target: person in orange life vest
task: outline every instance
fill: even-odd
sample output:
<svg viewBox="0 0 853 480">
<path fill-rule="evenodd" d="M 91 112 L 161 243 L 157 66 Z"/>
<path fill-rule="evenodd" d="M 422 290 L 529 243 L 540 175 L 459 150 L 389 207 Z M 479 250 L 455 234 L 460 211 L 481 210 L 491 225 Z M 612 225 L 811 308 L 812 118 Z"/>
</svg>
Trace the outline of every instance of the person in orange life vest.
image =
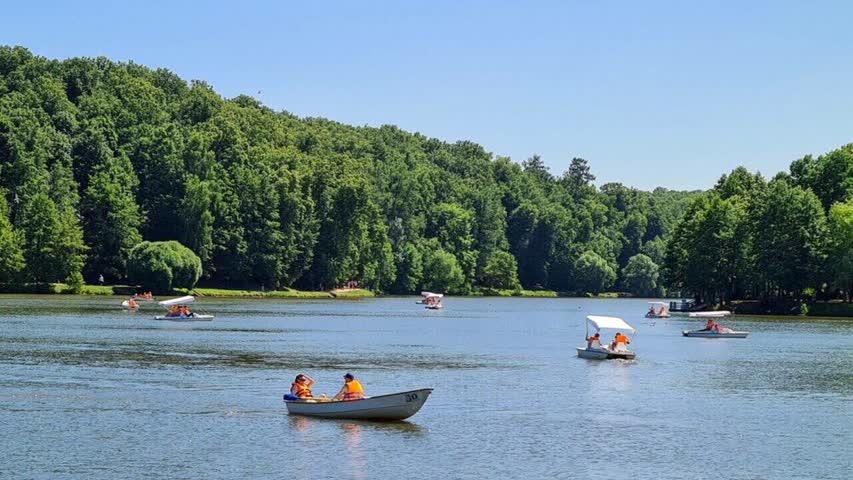
<svg viewBox="0 0 853 480">
<path fill-rule="evenodd" d="M 138 306 L 137 302 L 132 298 L 128 300 L 128 307 L 131 309 L 136 309 Z"/>
<path fill-rule="evenodd" d="M 587 348 L 599 348 L 601 347 L 600 338 L 600 333 L 596 332 L 594 335 L 587 338 Z"/>
<path fill-rule="evenodd" d="M 348 373 L 344 377 L 345 383 L 341 390 L 332 398 L 335 400 L 356 400 L 366 398 L 363 387 L 358 380 L 356 380 L 352 374 Z"/>
<path fill-rule="evenodd" d="M 291 386 L 290 392 L 295 396 L 301 398 L 311 398 L 314 397 L 310 388 L 315 382 L 313 378 L 301 373 L 296 376 L 294 381 Z"/>
<path fill-rule="evenodd" d="M 625 335 L 620 332 L 617 332 L 614 338 L 614 340 L 610 347 L 614 351 L 620 343 L 627 345 L 630 344 L 630 339 Z"/>
</svg>

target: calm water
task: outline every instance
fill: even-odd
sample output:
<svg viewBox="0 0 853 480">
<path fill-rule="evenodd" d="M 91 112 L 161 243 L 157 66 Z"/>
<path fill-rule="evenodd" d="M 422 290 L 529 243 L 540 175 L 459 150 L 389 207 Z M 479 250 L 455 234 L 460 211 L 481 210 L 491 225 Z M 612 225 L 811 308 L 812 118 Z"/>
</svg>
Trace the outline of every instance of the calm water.
<svg viewBox="0 0 853 480">
<path fill-rule="evenodd" d="M 152 321 L 156 308 L 146 304 L 136 315 L 120 310 L 118 298 L 0 296 L 0 478 L 358 478 L 570 478 L 608 476 L 648 479 L 850 479 L 853 472 L 853 323 L 849 321 L 739 318 L 729 324 L 753 332 L 747 340 L 682 339 L 680 331 L 698 325 L 684 318 L 645 320 L 646 302 L 641 300 L 448 298 L 445 311 L 425 311 L 410 298 L 340 301 L 204 300 L 203 309 L 218 316 L 214 322 L 185 324 Z M 335 394 L 344 372 L 353 371 L 372 395 L 429 386 L 436 389 L 422 411 L 407 422 L 388 424 L 289 417 L 281 399 L 296 373 L 304 371 L 316 379 L 315 393 Z M 637 361 L 589 361 L 576 358 L 574 347 L 583 342 L 585 314 L 620 315 L 639 330 L 633 338 Z"/>
</svg>

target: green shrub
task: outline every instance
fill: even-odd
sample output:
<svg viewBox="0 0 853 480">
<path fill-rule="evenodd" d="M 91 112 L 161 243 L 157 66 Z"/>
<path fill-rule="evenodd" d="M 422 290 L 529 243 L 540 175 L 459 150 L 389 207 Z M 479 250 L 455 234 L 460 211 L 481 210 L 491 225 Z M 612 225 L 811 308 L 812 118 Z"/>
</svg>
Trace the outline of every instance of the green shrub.
<svg viewBox="0 0 853 480">
<path fill-rule="evenodd" d="M 202 274 L 201 261 L 197 255 L 188 248 L 175 241 L 155 242 L 149 242 L 145 241 L 135 246 L 130 252 L 128 262 L 128 278 L 139 285 L 145 290 L 157 293 L 169 293 L 174 288 L 192 289 Z"/>
</svg>

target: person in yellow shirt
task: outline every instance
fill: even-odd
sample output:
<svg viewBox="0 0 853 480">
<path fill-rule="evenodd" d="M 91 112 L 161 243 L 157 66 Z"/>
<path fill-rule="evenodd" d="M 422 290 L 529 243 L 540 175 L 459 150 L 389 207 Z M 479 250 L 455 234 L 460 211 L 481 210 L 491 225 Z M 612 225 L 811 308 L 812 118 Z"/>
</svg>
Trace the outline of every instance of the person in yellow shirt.
<svg viewBox="0 0 853 480">
<path fill-rule="evenodd" d="M 332 398 L 335 400 L 357 400 L 367 398 L 364 392 L 364 390 L 360 382 L 354 378 L 353 374 L 347 373 L 344 377 L 345 383 L 341 390 Z"/>
</svg>

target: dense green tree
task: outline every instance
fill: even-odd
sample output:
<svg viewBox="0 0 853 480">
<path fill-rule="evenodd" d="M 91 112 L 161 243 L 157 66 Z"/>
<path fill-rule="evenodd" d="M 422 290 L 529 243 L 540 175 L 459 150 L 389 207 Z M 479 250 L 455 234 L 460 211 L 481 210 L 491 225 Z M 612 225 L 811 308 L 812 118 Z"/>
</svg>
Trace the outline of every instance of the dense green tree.
<svg viewBox="0 0 853 480">
<path fill-rule="evenodd" d="M 138 230 L 141 220 L 139 209 L 134 199 L 133 189 L 137 181 L 127 160 L 114 160 L 98 166 L 88 183 L 81 206 L 84 220 L 84 238 L 90 249 L 90 258 L 85 271 L 88 278 L 95 279 L 102 275 L 109 280 L 118 280 L 125 277 L 127 253 L 143 239 Z"/>
<path fill-rule="evenodd" d="M 623 280 L 625 288 L 630 292 L 635 295 L 648 297 L 657 295 L 659 292 L 658 286 L 659 270 L 658 266 L 647 256 L 643 254 L 638 254 L 631 257 L 623 271 Z"/>
<path fill-rule="evenodd" d="M 20 234 L 14 230 L 8 218 L 9 210 L 4 195 L 0 194 L 0 284 L 6 284 L 17 280 L 19 274 L 24 268 L 25 264 L 23 252 L 22 248 L 23 240 Z"/>
<path fill-rule="evenodd" d="M 774 181 L 755 207 L 757 220 L 753 224 L 758 267 L 766 281 L 775 288 L 770 294 L 776 295 L 790 293 L 796 298 L 800 297 L 804 289 L 817 280 L 825 261 L 828 236 L 825 216 L 819 200 L 815 194 L 810 191 L 788 185 L 786 181 Z"/>
<path fill-rule="evenodd" d="M 20 227 L 25 239 L 23 252 L 26 264 L 25 278 L 29 281 L 42 283 L 53 282 L 61 282 L 79 273 L 82 266 L 84 245 L 78 243 L 80 238 L 67 229 L 54 202 L 46 194 L 42 193 L 27 198 L 22 209 Z"/>
<path fill-rule="evenodd" d="M 574 267 L 574 275 L 576 290 L 597 294 L 607 289 L 612 286 L 616 279 L 616 273 L 606 260 L 593 251 L 586 251 L 577 258 Z"/>
<path fill-rule="evenodd" d="M 830 209 L 828 217 L 830 236 L 829 264 L 834 276 L 833 282 L 840 290 L 844 291 L 848 302 L 853 301 L 853 198 L 844 203 L 836 203 Z"/>
<path fill-rule="evenodd" d="M 465 277 L 463 272 L 455 256 L 439 248 L 427 254 L 424 262 L 423 273 L 423 285 L 425 289 L 438 292 L 455 293 L 464 293 Z"/>
<path fill-rule="evenodd" d="M 514 257 L 508 252 L 500 251 L 494 253 L 488 261 L 484 269 L 483 278 L 483 285 L 487 287 L 502 289 L 520 289 L 520 284 L 517 273 L 517 263 Z"/>
<path fill-rule="evenodd" d="M 155 242 L 144 241 L 133 247 L 129 253 L 128 277 L 132 282 L 136 282 L 145 290 L 157 293 L 171 293 L 173 288 L 193 288 L 202 274 L 202 266 L 200 258 L 189 249 L 175 241 Z"/>
</svg>

